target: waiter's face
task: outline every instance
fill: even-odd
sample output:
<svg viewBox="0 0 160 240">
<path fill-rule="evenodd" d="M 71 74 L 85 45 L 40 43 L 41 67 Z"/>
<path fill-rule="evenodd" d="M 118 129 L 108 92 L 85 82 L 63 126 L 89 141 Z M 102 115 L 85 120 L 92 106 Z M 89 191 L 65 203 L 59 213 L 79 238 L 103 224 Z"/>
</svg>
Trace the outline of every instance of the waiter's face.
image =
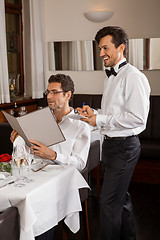
<svg viewBox="0 0 160 240">
<path fill-rule="evenodd" d="M 107 35 L 101 39 L 99 43 L 100 55 L 102 58 L 104 62 L 104 66 L 107 67 L 113 67 L 124 57 L 123 54 L 123 53 L 125 46 L 124 44 L 119 45 L 119 46 L 117 49 L 115 46 L 112 42 L 112 37 L 111 35 Z"/>
<path fill-rule="evenodd" d="M 47 88 L 48 92 L 47 96 L 48 106 L 51 108 L 49 109 L 55 110 L 59 110 L 63 108 L 68 101 L 68 94 L 62 91 L 64 90 L 61 87 L 61 83 L 55 82 L 52 83 L 49 83 Z"/>
</svg>

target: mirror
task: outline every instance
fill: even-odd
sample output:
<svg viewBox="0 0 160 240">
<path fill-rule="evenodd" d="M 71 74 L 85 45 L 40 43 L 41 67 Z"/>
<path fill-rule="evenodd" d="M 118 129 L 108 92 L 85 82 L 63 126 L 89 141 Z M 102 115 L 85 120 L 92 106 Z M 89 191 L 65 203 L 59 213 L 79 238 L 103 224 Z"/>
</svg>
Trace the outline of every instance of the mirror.
<svg viewBox="0 0 160 240">
<path fill-rule="evenodd" d="M 64 41 L 50 42 L 48 43 L 49 61 L 49 71 L 66 70 L 73 71 L 102 70 L 104 69 L 103 62 L 99 54 L 99 50 L 98 46 L 96 42 L 91 40 L 84 41 Z M 160 38 L 149 38 L 145 39 L 129 39 L 128 55 L 127 59 L 129 63 L 136 67 L 140 70 L 149 70 L 160 69 Z"/>
</svg>

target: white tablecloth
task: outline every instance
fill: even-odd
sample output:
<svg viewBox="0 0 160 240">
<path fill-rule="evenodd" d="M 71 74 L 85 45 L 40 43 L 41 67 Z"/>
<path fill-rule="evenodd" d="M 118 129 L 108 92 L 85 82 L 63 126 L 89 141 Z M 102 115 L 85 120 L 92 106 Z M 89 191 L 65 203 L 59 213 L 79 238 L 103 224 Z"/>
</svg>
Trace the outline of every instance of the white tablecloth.
<svg viewBox="0 0 160 240">
<path fill-rule="evenodd" d="M 46 171 L 41 171 L 31 174 L 31 177 L 34 181 L 25 185 L 24 187 L 20 188 L 15 187 L 13 184 L 7 186 L 0 189 L 0 212 L 11 206 L 17 206 L 20 216 L 20 240 L 34 240 L 34 236 L 39 235 L 48 230 L 54 226 L 57 225 L 60 220 L 64 219 L 66 224 L 74 233 L 78 231 L 80 227 L 79 220 L 79 211 L 81 211 L 81 205 L 78 188 L 88 187 L 88 185 L 82 176 L 75 167 L 71 166 L 50 165 L 46 167 Z"/>
</svg>

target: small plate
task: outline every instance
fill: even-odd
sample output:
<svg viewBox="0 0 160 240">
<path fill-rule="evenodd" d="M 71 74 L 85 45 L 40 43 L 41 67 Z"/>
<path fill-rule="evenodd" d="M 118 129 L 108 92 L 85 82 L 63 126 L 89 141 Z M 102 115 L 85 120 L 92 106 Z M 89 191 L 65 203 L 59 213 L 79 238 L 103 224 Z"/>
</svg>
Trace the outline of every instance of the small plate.
<svg viewBox="0 0 160 240">
<path fill-rule="evenodd" d="M 69 114 L 68 117 L 73 119 L 80 120 L 82 118 L 87 118 L 87 117 L 77 114 Z"/>
<path fill-rule="evenodd" d="M 43 160 L 39 159 L 34 159 L 34 162 L 31 164 L 30 168 L 35 170 L 43 166 Z"/>
<path fill-rule="evenodd" d="M 64 165 L 52 164 L 47 166 L 43 169 L 48 172 L 61 169 L 65 167 Z"/>
<path fill-rule="evenodd" d="M 0 172 L 0 180 L 4 180 L 10 176 L 11 176 L 11 174 L 7 172 Z"/>
<path fill-rule="evenodd" d="M 44 163 L 43 162 L 43 160 L 41 159 L 34 159 L 34 160 L 31 165 L 34 166 L 40 164 Z"/>
</svg>

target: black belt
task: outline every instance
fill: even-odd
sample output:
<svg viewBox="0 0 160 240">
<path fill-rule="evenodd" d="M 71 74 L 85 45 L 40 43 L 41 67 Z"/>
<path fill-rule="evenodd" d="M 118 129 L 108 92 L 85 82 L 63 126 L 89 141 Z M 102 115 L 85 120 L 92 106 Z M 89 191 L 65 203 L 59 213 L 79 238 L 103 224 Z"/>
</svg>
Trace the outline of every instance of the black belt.
<svg viewBox="0 0 160 240">
<path fill-rule="evenodd" d="M 138 136 L 136 135 L 129 136 L 123 137 L 110 137 L 106 135 L 104 135 L 104 140 L 125 140 L 129 138 L 136 137 Z"/>
</svg>

